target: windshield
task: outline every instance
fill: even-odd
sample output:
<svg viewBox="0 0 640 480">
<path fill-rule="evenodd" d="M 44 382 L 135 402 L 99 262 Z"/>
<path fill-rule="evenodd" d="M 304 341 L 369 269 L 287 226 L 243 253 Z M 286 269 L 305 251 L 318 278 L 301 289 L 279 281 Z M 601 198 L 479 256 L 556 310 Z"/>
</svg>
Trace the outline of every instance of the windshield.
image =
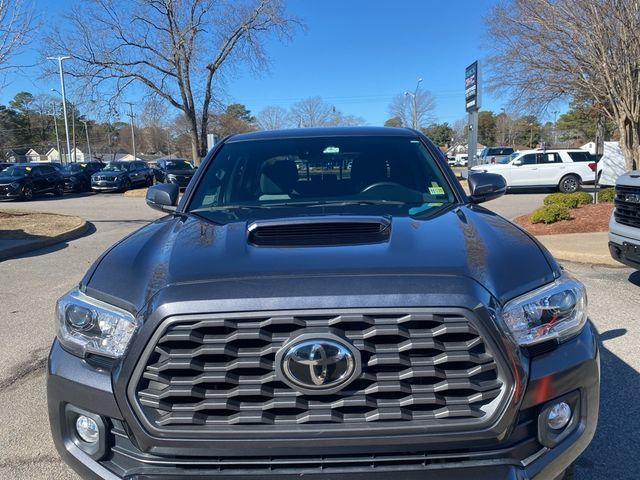
<svg viewBox="0 0 640 480">
<path fill-rule="evenodd" d="M 190 211 L 249 208 L 300 208 L 311 213 L 319 213 L 313 206 L 369 206 L 392 205 L 406 213 L 415 214 L 456 201 L 454 194 L 427 148 L 414 137 L 356 136 L 351 137 L 321 137 L 232 142 L 225 144 L 215 158 L 198 185 L 188 209 Z"/>
<path fill-rule="evenodd" d="M 11 166 L 2 171 L 2 176 L 21 177 L 28 175 L 32 168 L 28 166 Z"/>
<path fill-rule="evenodd" d="M 191 163 L 188 162 L 183 160 L 179 160 L 177 161 L 167 161 L 166 164 L 166 169 L 169 170 L 189 170 L 193 168 L 191 164 Z"/>
<path fill-rule="evenodd" d="M 507 164 L 511 162 L 513 160 L 520 155 L 519 152 L 515 152 L 497 161 L 497 163 L 503 164 Z"/>
<path fill-rule="evenodd" d="M 119 162 L 112 162 L 107 165 L 103 170 L 104 171 L 125 172 L 128 170 L 128 165 L 127 163 Z"/>
<path fill-rule="evenodd" d="M 68 164 L 62 168 L 62 172 L 67 173 L 76 173 L 82 171 L 83 167 L 79 164 Z"/>
</svg>

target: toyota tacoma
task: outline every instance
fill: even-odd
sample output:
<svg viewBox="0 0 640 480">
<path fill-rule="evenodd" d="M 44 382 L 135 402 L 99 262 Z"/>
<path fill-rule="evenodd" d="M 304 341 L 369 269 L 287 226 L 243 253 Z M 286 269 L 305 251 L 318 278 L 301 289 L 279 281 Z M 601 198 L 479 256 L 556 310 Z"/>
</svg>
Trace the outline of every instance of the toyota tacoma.
<svg viewBox="0 0 640 480">
<path fill-rule="evenodd" d="M 478 204 L 502 195 L 506 187 L 502 176 L 478 172 L 469 176 L 469 194 L 461 187 L 438 148 L 420 133 L 407 129 L 365 127 L 285 130 L 234 135 L 219 143 L 206 157 L 180 200 L 178 184 L 161 184 L 149 189 L 146 203 L 169 214 L 129 235 L 102 255 L 76 287 L 57 301 L 58 332 L 50 353 L 48 369 L 48 407 L 53 439 L 63 459 L 84 477 L 108 479 L 294 479 L 330 480 L 420 479 L 560 479 L 593 438 L 598 415 L 600 373 L 596 331 L 588 318 L 585 287 L 569 275 L 531 235 Z"/>
</svg>

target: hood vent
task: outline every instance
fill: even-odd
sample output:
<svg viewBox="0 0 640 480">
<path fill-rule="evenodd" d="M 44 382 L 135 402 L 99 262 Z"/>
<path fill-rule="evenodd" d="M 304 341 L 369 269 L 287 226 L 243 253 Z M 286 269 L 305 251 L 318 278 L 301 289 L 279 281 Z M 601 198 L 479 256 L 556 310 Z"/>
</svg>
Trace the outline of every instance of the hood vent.
<svg viewBox="0 0 640 480">
<path fill-rule="evenodd" d="M 342 217 L 302 218 L 283 219 L 253 222 L 248 227 L 248 242 L 257 246 L 285 247 L 308 246 L 334 246 L 379 243 L 387 241 L 390 235 L 391 223 L 389 219 L 382 217 Z"/>
</svg>

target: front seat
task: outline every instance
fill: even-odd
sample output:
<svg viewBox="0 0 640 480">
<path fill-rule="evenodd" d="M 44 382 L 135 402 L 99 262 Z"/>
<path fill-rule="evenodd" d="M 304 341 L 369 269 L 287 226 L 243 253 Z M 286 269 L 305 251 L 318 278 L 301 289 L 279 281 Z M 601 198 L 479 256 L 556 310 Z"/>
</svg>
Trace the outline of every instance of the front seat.
<svg viewBox="0 0 640 480">
<path fill-rule="evenodd" d="M 284 200 L 291 199 L 298 179 L 298 172 L 295 161 L 286 159 L 269 159 L 263 164 L 260 177 L 260 193 L 259 200 Z"/>
</svg>

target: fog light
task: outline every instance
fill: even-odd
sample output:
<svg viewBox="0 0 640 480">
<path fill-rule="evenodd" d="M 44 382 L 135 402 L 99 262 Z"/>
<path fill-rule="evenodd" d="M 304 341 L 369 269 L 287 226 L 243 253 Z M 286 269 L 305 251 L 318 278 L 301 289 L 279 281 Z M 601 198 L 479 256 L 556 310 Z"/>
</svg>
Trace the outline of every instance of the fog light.
<svg viewBox="0 0 640 480">
<path fill-rule="evenodd" d="M 91 418 L 84 415 L 81 415 L 77 417 L 75 424 L 77 433 L 80 438 L 84 441 L 91 444 L 96 443 L 99 439 L 99 428 L 96 422 Z"/>
<path fill-rule="evenodd" d="M 547 416 L 547 423 L 550 428 L 554 430 L 559 430 L 565 428 L 568 424 L 571 419 L 572 413 L 571 407 L 565 402 L 560 402 L 551 407 L 548 411 Z"/>
</svg>

